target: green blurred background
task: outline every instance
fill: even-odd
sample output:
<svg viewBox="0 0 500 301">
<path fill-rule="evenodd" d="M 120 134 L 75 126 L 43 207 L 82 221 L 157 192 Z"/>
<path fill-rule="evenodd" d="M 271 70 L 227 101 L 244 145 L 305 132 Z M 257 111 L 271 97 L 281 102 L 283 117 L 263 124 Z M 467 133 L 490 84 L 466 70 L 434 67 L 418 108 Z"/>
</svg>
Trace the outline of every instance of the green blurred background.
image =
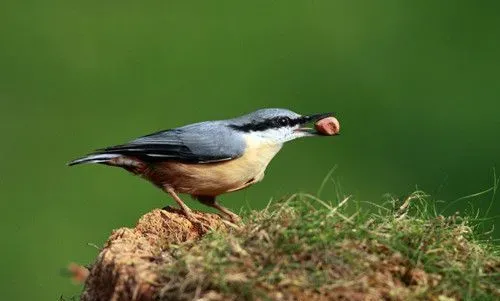
<svg viewBox="0 0 500 301">
<path fill-rule="evenodd" d="M 378 201 L 384 193 L 404 194 L 420 188 L 440 199 L 448 201 L 489 188 L 493 183 L 493 169 L 500 159 L 500 70 L 500 2 L 490 1 L 240 1 L 197 2 L 187 1 L 87 1 L 80 3 L 53 0 L 39 1 L 7 1 L 0 3 L 0 194 L 2 218 L 2 245 L 1 300 L 50 300 L 77 295 L 81 289 L 59 273 L 70 262 L 91 263 L 98 251 L 86 243 L 102 244 L 114 228 L 133 225 L 144 212 L 173 203 L 163 192 L 121 170 L 99 166 L 65 167 L 66 162 L 99 147 L 120 143 L 140 135 L 203 120 L 231 118 L 264 107 L 284 107 L 303 113 L 334 111 L 341 122 L 343 135 L 334 138 L 306 139 L 288 144 L 272 163 L 263 182 L 243 191 L 224 196 L 223 203 L 236 211 L 243 207 L 260 208 L 270 199 L 298 191 L 315 192 L 329 170 L 337 164 L 334 175 L 345 193 L 367 201 Z M 467 210 L 469 201 L 484 212 L 490 201 L 491 193 L 454 204 L 450 211 Z M 335 194 L 329 186 L 322 197 L 329 199 Z M 500 215 L 500 209 L 495 203 L 490 216 Z M 200 208 L 194 201 L 188 201 L 189 205 Z"/>
</svg>

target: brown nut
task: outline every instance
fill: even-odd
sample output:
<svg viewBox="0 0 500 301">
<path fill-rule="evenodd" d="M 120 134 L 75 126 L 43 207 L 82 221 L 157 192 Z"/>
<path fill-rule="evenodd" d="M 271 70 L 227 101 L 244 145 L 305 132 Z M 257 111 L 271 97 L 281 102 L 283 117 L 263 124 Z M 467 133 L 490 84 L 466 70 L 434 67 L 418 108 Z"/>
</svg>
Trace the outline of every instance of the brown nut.
<svg viewBox="0 0 500 301">
<path fill-rule="evenodd" d="M 320 120 L 315 123 L 315 127 L 316 131 L 324 135 L 336 135 L 339 133 L 340 129 L 340 125 L 338 120 L 334 117 L 327 117 Z"/>
</svg>

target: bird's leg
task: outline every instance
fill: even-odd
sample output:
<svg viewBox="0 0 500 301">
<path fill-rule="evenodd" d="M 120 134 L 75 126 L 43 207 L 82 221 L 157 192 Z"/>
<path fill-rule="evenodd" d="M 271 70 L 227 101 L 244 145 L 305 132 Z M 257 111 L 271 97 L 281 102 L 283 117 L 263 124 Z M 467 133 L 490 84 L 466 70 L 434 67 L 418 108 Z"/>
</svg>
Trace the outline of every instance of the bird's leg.
<svg viewBox="0 0 500 301">
<path fill-rule="evenodd" d="M 193 215 L 191 210 L 180 198 L 172 187 L 165 185 L 167 186 L 163 186 L 163 190 L 172 196 L 172 197 L 181 208 L 183 212 L 186 216 L 188 220 L 193 221 L 195 221 L 196 220 Z"/>
<path fill-rule="evenodd" d="M 234 213 L 225 207 L 221 205 L 216 201 L 215 197 L 209 196 L 196 196 L 197 199 L 202 203 L 208 206 L 215 208 L 223 213 L 229 217 L 230 221 L 234 223 L 238 223 L 241 219 L 238 215 Z"/>
<path fill-rule="evenodd" d="M 188 220 L 197 228 L 200 234 L 200 235 L 207 232 L 207 231 L 211 230 L 211 228 L 209 224 L 204 223 L 194 216 L 193 212 L 191 210 L 182 200 L 177 194 L 173 188 L 169 186 L 163 186 L 163 190 L 165 191 L 172 196 L 172 197 L 177 203 L 181 208 L 187 219 Z"/>
</svg>

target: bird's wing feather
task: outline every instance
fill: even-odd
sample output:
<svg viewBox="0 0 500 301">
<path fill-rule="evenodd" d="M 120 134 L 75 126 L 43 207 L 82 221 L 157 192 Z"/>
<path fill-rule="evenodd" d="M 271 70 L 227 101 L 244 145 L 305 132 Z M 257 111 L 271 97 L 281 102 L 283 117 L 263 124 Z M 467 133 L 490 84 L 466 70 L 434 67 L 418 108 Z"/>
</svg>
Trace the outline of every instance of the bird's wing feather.
<svg viewBox="0 0 500 301">
<path fill-rule="evenodd" d="M 110 147 L 97 151 L 100 153 L 109 153 L 138 156 L 148 161 L 165 160 L 170 160 L 188 163 L 207 163 L 223 161 L 234 159 L 239 157 L 243 154 L 245 147 L 245 142 L 243 138 L 233 132 L 229 128 L 215 122 L 205 122 L 190 125 L 175 129 L 163 131 L 140 137 L 125 144 Z"/>
</svg>

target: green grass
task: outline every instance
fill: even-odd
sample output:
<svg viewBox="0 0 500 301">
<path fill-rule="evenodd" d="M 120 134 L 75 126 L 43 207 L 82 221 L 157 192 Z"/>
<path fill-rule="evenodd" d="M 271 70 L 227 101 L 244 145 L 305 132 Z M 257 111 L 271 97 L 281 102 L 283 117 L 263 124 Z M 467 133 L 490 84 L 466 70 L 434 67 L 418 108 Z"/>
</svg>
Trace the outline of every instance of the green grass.
<svg viewBox="0 0 500 301">
<path fill-rule="evenodd" d="M 443 216 L 438 214 L 433 201 L 422 192 L 416 192 L 402 199 L 388 198 L 382 205 L 372 204 L 373 211 L 362 211 L 359 203 L 348 198 L 333 202 L 324 201 L 310 195 L 298 194 L 269 205 L 264 210 L 246 213 L 242 227 L 226 232 L 210 232 L 200 240 L 179 245 L 165 247 L 165 256 L 173 259 L 161 268 L 162 276 L 158 296 L 160 300 L 190 300 L 198 296 L 239 300 L 265 300 L 294 297 L 298 299 L 331 299 L 364 300 L 368 298 L 394 300 L 498 300 L 500 296 L 500 250 L 484 230 L 484 220 L 475 217 L 455 215 Z"/>
</svg>

